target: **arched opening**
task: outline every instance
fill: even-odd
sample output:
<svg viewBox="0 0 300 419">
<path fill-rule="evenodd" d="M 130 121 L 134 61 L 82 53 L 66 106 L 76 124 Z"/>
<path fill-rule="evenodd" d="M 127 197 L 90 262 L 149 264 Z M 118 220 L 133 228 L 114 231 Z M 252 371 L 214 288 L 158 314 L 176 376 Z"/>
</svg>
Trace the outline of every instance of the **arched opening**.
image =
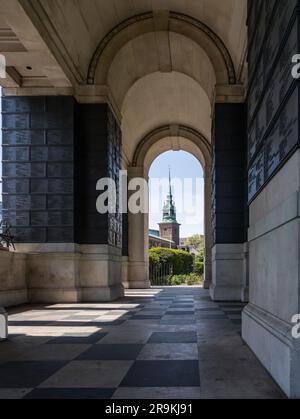
<svg viewBox="0 0 300 419">
<path fill-rule="evenodd" d="M 183 151 L 193 156 L 199 163 L 203 170 L 204 209 L 205 261 L 204 285 L 207 289 L 211 283 L 211 275 L 212 271 L 211 262 L 212 237 L 211 226 L 211 178 L 210 174 L 211 168 L 211 161 L 210 148 L 208 143 L 203 136 L 196 131 L 183 126 L 166 126 L 149 133 L 140 143 L 137 147 L 133 160 L 133 165 L 129 170 L 129 177 L 141 177 L 149 181 L 149 171 L 153 162 L 162 154 L 169 151 Z M 135 215 L 129 213 L 128 247 L 129 251 L 128 277 L 131 282 L 124 285 L 133 288 L 137 288 L 150 286 L 149 279 L 148 240 L 149 229 L 148 214 L 141 214 Z"/>
<path fill-rule="evenodd" d="M 121 109 L 122 119 L 123 149 L 123 169 L 128 170 L 129 180 L 138 177 L 148 181 L 149 170 L 152 163 L 161 153 L 168 151 L 184 151 L 195 156 L 202 166 L 204 173 L 205 207 L 205 288 L 209 287 L 211 283 L 212 270 L 211 261 L 212 237 L 211 214 L 211 153 L 212 103 L 207 90 L 193 77 L 185 73 L 173 71 L 168 73 L 156 71 L 139 78 L 128 90 L 123 100 Z M 123 265 L 123 285 L 128 288 L 146 288 L 150 286 L 149 277 L 148 244 L 148 215 L 142 214 L 137 215 L 128 213 L 128 256 Z"/>
<path fill-rule="evenodd" d="M 200 161 L 193 155 L 184 151 L 168 151 L 161 154 L 153 161 L 149 170 L 149 200 L 148 235 L 145 239 L 145 246 L 149 251 L 149 269 L 151 286 L 186 285 L 203 285 L 204 269 L 202 270 L 202 260 L 204 260 L 205 239 L 204 218 L 204 172 Z M 157 262 L 151 255 L 160 256 L 162 248 L 183 251 L 190 254 L 185 256 L 187 266 L 177 267 L 176 272 L 171 262 Z"/>
</svg>

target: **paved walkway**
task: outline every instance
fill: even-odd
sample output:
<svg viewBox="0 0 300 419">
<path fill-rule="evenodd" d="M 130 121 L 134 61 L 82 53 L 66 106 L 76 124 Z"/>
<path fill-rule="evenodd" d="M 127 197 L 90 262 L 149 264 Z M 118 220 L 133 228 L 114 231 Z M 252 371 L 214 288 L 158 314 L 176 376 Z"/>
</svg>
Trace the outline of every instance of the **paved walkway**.
<svg viewBox="0 0 300 419">
<path fill-rule="evenodd" d="M 153 398 L 172 399 L 211 398 L 283 398 L 282 393 L 248 348 L 243 343 L 240 336 L 242 304 L 218 304 L 211 302 L 207 292 L 199 288 L 166 288 L 128 292 L 125 298 L 114 303 L 100 304 L 64 304 L 44 306 L 24 306 L 10 311 L 9 322 L 10 341 L 0 343 L 0 398 L 135 398 L 140 399 Z"/>
</svg>

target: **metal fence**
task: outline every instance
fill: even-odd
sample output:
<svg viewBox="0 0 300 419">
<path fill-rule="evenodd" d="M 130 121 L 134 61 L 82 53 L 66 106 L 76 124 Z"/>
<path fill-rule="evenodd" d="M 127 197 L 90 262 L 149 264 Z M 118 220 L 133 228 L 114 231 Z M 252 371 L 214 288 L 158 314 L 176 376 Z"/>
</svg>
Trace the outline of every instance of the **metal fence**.
<svg viewBox="0 0 300 419">
<path fill-rule="evenodd" d="M 173 274 L 173 266 L 170 264 L 164 264 L 158 265 L 152 264 L 150 261 L 149 267 L 149 271 L 150 281 L 152 286 L 166 286 L 170 285 L 169 281 Z"/>
</svg>

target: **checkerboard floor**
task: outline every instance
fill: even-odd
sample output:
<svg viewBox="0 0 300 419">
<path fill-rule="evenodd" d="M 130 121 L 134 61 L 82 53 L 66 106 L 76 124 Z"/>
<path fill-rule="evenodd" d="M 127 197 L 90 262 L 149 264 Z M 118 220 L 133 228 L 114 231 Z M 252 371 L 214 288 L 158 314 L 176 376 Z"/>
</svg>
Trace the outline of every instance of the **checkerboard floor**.
<svg viewBox="0 0 300 419">
<path fill-rule="evenodd" d="M 0 344 L 0 398 L 55 399 L 175 399 L 228 398 L 282 398 L 282 393 L 241 339 L 241 320 L 242 304 L 232 303 L 217 304 L 210 300 L 207 291 L 200 288 L 179 288 L 128 291 L 126 297 L 113 303 L 95 304 L 62 304 L 38 306 L 23 306 L 9 311 L 9 340 Z"/>
</svg>

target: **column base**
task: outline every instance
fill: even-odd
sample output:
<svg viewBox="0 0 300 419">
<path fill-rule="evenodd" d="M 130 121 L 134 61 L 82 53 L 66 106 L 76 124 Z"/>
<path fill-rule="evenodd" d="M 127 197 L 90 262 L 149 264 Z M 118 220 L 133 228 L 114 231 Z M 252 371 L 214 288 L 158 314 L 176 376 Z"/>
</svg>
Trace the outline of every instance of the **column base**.
<svg viewBox="0 0 300 419">
<path fill-rule="evenodd" d="M 53 253 L 51 253 L 52 245 L 49 245 L 43 249 L 36 250 L 37 253 L 29 253 L 27 259 L 27 273 L 28 295 L 28 299 L 30 303 L 75 303 L 80 302 L 81 296 L 80 286 L 78 277 L 80 254 L 75 251 L 74 253 L 65 252 L 57 252 L 58 249 L 53 247 Z"/>
<path fill-rule="evenodd" d="M 128 257 L 123 256 L 122 259 L 122 284 L 124 289 L 128 289 L 129 288 L 128 273 Z"/>
<path fill-rule="evenodd" d="M 212 285 L 212 281 L 210 280 L 205 280 L 203 285 L 204 289 L 208 290 L 210 289 Z"/>
<path fill-rule="evenodd" d="M 151 284 L 149 280 L 144 280 L 146 281 L 130 281 L 129 284 L 129 288 L 127 289 L 149 289 L 151 288 Z"/>
<path fill-rule="evenodd" d="M 0 341 L 6 340 L 8 336 L 8 317 L 6 312 L 1 306 L 0 309 Z"/>
<path fill-rule="evenodd" d="M 205 260 L 204 279 L 204 289 L 205 289 L 209 290 L 212 284 L 212 261 L 210 255 L 208 258 L 207 256 Z"/>
<path fill-rule="evenodd" d="M 246 259 L 245 244 L 222 244 L 220 245 L 215 245 L 212 252 L 213 256 L 212 265 L 212 283 L 210 287 L 210 292 L 211 298 L 215 301 L 243 301 L 246 295 L 245 290 L 247 287 L 247 281 L 245 269 L 245 261 Z"/>
<path fill-rule="evenodd" d="M 82 288 L 81 297 L 81 302 L 86 303 L 84 302 L 88 303 L 107 302 L 114 301 L 124 296 L 124 288 L 120 285 L 118 286 L 105 287 L 101 288 L 100 287 L 94 288 Z"/>
<path fill-rule="evenodd" d="M 68 289 L 58 288 L 60 289 L 40 288 L 32 288 L 28 290 L 28 300 L 30 303 L 53 304 L 57 304 L 61 303 L 62 304 L 77 303 L 81 302 L 81 290 L 73 288 Z"/>
<path fill-rule="evenodd" d="M 147 263 L 141 262 L 129 262 L 128 267 L 128 289 L 147 289 L 151 288 L 151 284 L 149 278 L 149 266 Z"/>
<path fill-rule="evenodd" d="M 86 245 L 81 246 L 80 273 L 80 284 L 82 292 L 82 300 L 86 302 L 109 301 L 116 300 L 124 296 L 124 289 L 122 285 L 122 258 L 121 249 L 105 245 Z"/>
<path fill-rule="evenodd" d="M 243 310 L 243 318 L 242 337 L 282 389 L 287 396 L 291 398 L 300 398 L 300 383 L 299 379 L 300 373 L 300 340 L 293 339 L 291 325 L 270 314 L 270 313 L 251 304 L 250 304 Z"/>
<path fill-rule="evenodd" d="M 213 284 L 210 287 L 210 295 L 213 301 L 220 302 L 241 302 L 242 300 L 242 293 L 241 287 L 226 286 L 222 286 Z"/>
<path fill-rule="evenodd" d="M 115 300 L 124 296 L 124 290 L 122 284 L 122 262 L 121 249 L 105 245 L 86 245 L 70 247 L 66 247 L 59 253 L 57 245 L 49 245 L 33 253 L 28 254 L 27 263 L 28 285 L 28 301 L 36 303 L 65 303 L 92 302 L 105 302 Z"/>
</svg>

